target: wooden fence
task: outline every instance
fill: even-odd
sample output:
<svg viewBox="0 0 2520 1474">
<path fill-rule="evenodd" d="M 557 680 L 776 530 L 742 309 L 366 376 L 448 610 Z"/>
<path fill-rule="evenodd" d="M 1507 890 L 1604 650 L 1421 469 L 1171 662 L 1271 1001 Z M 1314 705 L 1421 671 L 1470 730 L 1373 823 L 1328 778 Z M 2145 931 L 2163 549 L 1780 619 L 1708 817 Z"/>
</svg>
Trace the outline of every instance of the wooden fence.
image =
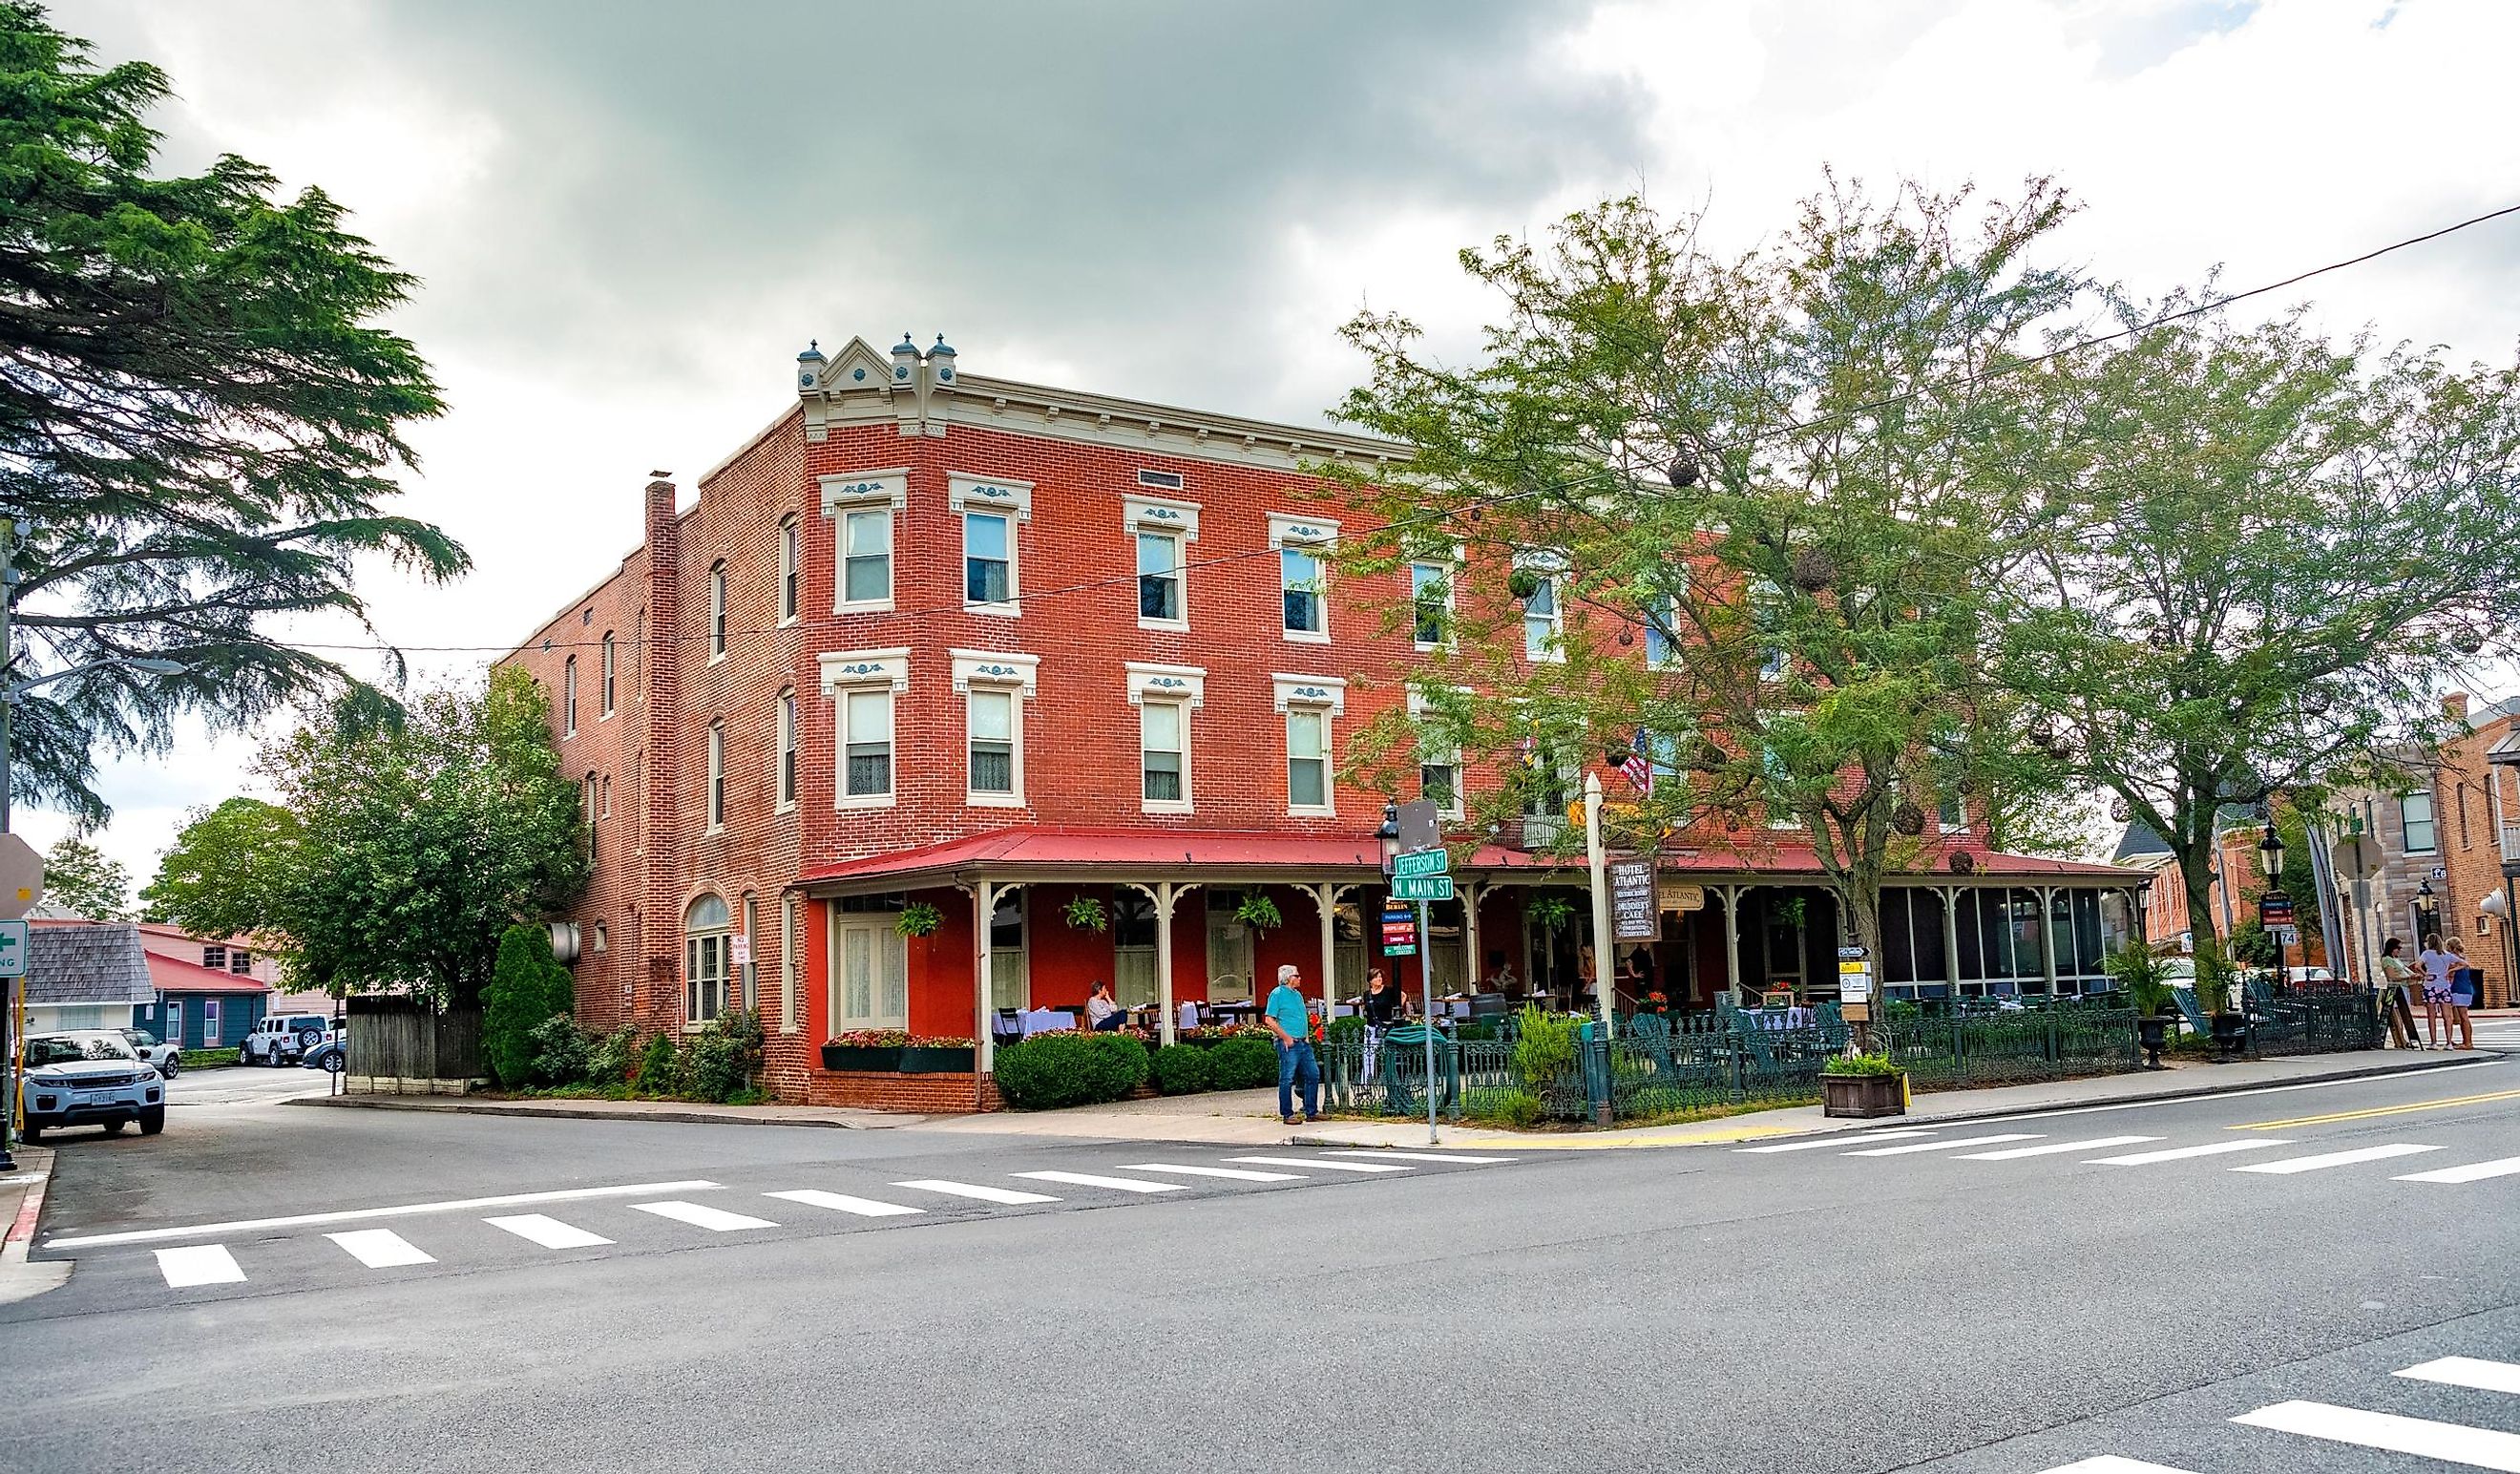
<svg viewBox="0 0 2520 1474">
<path fill-rule="evenodd" d="M 427 1000 L 408 997 L 352 995 L 348 1000 L 345 1088 L 354 1093 L 404 1094 L 459 1093 L 482 1074 L 481 1053 L 482 1015 L 478 1008 L 438 1010 Z"/>
</svg>

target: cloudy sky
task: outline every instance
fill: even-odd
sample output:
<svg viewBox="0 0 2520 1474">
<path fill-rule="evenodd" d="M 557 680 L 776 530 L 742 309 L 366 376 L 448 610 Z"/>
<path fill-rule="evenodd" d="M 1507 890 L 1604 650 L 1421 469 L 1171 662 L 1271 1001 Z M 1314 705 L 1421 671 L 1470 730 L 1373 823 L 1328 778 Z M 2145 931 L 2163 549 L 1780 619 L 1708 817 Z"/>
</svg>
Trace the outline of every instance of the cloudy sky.
<svg viewBox="0 0 2520 1474">
<path fill-rule="evenodd" d="M 1775 231 L 1822 172 L 2006 188 L 2032 172 L 2058 176 L 2084 204 L 2058 245 L 2077 263 L 2148 293 L 2223 269 L 2228 288 L 2268 281 L 2520 201 L 2520 139 L 2508 104 L 2520 8 L 2503 0 L 995 0 L 879 5 L 814 0 L 57 0 L 55 19 L 112 59 L 148 58 L 169 70 L 180 96 L 158 117 L 174 167 L 233 151 L 343 201 L 361 231 L 425 286 L 395 322 L 434 362 L 453 411 L 419 432 L 408 506 L 468 543 L 479 571 L 455 590 L 419 590 L 381 570 L 368 591 L 392 641 L 501 648 L 609 569 L 638 537 L 638 489 L 652 467 L 692 478 L 779 413 L 804 341 L 949 335 L 965 369 L 1302 423 L 1316 422 L 1358 371 L 1333 330 L 1361 305 L 1408 311 L 1447 343 L 1465 344 L 1488 305 L 1460 283 L 1452 252 L 1634 189 L 1674 209 L 1706 205 L 1718 244 L 1744 246 Z M 2520 217 L 2304 287 L 2323 323 L 2506 360 L 2520 336 Z M 240 789 L 252 743 L 233 740 L 108 766 L 109 848 L 145 880 L 187 809 Z M 428 656 L 425 670 L 467 670 L 487 655 Z M 39 813 L 21 826 L 47 843 L 61 823 Z"/>
</svg>

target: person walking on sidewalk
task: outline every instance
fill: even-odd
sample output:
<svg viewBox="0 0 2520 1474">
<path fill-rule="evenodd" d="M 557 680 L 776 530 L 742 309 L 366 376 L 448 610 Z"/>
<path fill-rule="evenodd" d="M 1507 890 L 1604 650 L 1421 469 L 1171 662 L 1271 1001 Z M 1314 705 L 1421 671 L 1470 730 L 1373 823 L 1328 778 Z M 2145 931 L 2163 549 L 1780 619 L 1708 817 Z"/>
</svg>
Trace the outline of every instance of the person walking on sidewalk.
<svg viewBox="0 0 2520 1474">
<path fill-rule="evenodd" d="M 2443 1041 L 2449 1027 L 2449 1010 L 2451 992 L 2450 976 L 2454 963 L 2453 956 L 2442 950 L 2442 938 L 2437 933 L 2425 935 L 2418 963 L 2423 973 L 2423 995 L 2426 1006 L 2427 1049 L 2449 1049 L 2452 1045 Z"/>
<path fill-rule="evenodd" d="M 1321 1077 L 1318 1059 L 1310 1037 L 1311 1023 L 1308 1006 L 1300 987 L 1300 969 L 1286 963 L 1278 969 L 1278 982 L 1267 1000 L 1265 1019 L 1268 1028 L 1276 1037 L 1279 1052 L 1279 1108 L 1283 1125 L 1304 1124 L 1317 1115 Z M 1294 1089 L 1300 1083 L 1303 1112 L 1296 1114 Z"/>
<path fill-rule="evenodd" d="M 2400 1049 L 2414 1049 L 2415 1028 L 2407 990 L 2418 977 L 2417 970 L 2403 958 L 2403 939 L 2391 936 L 2385 942 L 2380 960 L 2382 1009 L 2390 1030 L 2392 1047 Z"/>
</svg>

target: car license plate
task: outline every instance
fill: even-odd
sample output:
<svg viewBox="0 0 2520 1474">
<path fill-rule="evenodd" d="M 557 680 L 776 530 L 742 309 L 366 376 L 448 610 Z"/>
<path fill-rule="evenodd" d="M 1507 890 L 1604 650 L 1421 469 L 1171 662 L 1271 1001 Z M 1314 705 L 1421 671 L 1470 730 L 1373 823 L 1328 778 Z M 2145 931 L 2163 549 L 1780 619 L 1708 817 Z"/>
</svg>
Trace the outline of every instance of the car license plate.
<svg viewBox="0 0 2520 1474">
<path fill-rule="evenodd" d="M 113 1097 L 111 1092 L 86 1092 L 73 1094 L 72 1100 L 73 1105 L 99 1105 L 112 1103 Z"/>
</svg>

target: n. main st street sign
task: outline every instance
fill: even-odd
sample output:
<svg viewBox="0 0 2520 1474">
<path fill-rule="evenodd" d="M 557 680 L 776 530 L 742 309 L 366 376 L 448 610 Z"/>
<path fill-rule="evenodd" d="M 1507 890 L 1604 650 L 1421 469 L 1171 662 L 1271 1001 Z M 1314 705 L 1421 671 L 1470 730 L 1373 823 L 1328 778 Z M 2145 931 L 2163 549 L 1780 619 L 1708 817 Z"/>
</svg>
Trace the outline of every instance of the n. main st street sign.
<svg viewBox="0 0 2520 1474">
<path fill-rule="evenodd" d="M 1448 874 L 1439 873 L 1424 875 L 1394 875 L 1390 894 L 1394 900 L 1416 902 L 1449 901 L 1454 899 L 1453 878 Z"/>
</svg>

